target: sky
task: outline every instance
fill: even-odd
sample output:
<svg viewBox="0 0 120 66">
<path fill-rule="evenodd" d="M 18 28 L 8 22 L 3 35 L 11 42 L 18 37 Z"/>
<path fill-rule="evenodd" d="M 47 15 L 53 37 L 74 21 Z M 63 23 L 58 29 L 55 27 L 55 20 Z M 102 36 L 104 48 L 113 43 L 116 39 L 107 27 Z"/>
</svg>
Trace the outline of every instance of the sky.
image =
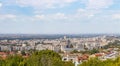
<svg viewBox="0 0 120 66">
<path fill-rule="evenodd" d="M 40 34 L 71 34 L 96 33 L 120 33 L 120 0 L 0 0 L 0 34 Z"/>
</svg>

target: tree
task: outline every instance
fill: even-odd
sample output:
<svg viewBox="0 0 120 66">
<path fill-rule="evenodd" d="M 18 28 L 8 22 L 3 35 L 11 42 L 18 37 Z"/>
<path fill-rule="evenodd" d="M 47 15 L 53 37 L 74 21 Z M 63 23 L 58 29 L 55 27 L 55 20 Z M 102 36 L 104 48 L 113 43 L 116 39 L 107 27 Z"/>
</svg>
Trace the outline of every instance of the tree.
<svg viewBox="0 0 120 66">
<path fill-rule="evenodd" d="M 70 53 L 80 53 L 76 50 L 74 50 Z"/>
<path fill-rule="evenodd" d="M 14 55 L 10 56 L 9 56 L 4 60 L 0 58 L 0 66 L 73 66 L 75 65 L 71 62 L 63 62 L 60 55 L 57 53 L 53 51 L 49 50 L 44 50 L 40 51 L 36 51 L 30 56 L 26 58 L 21 57 L 23 56 L 16 55 L 12 56 Z"/>
<path fill-rule="evenodd" d="M 118 57 L 118 58 L 114 60 L 110 59 L 103 61 L 99 60 L 98 58 L 94 58 L 90 59 L 87 61 L 86 61 L 79 65 L 80 66 L 120 66 L 120 57 Z"/>
<path fill-rule="evenodd" d="M 5 60 L 5 64 L 7 64 L 4 66 L 24 66 L 25 64 L 24 60 L 26 59 L 22 58 L 22 56 L 14 55 L 16 56 L 10 56 Z"/>
<path fill-rule="evenodd" d="M 94 54 L 99 52 L 99 50 L 98 49 L 94 49 L 90 51 L 89 50 L 90 54 Z"/>
</svg>

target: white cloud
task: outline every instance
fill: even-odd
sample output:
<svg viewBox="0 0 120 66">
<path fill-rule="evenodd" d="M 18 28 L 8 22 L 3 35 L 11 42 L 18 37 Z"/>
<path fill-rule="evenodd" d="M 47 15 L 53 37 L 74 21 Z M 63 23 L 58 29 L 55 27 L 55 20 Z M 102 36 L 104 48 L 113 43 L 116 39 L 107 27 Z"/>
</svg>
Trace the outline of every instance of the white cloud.
<svg viewBox="0 0 120 66">
<path fill-rule="evenodd" d="M 39 21 L 50 22 L 59 21 L 68 19 L 68 15 L 66 15 L 63 13 L 57 13 L 53 14 L 46 14 L 48 15 L 41 14 L 43 15 L 37 14 L 32 17 L 31 18 L 33 22 Z M 30 18 L 30 17 L 29 16 L 29 18 Z"/>
<path fill-rule="evenodd" d="M 53 15 L 53 18 L 58 19 L 67 19 L 67 16 L 63 13 L 57 13 Z"/>
<path fill-rule="evenodd" d="M 2 7 L 2 3 L 0 3 L 0 7 Z"/>
<path fill-rule="evenodd" d="M 45 17 L 45 15 L 35 15 L 35 18 L 40 19 L 44 19 Z"/>
<path fill-rule="evenodd" d="M 102 12 L 101 10 L 97 10 L 85 9 L 80 9 L 82 8 L 78 9 L 76 12 L 78 13 L 76 13 L 76 17 L 83 17 L 81 18 L 85 17 L 83 18 L 89 18 L 93 17 L 98 14 Z"/>
<path fill-rule="evenodd" d="M 26 6 L 30 6 L 34 8 L 38 8 L 36 9 L 40 8 L 44 8 L 42 9 L 47 8 L 53 8 L 66 6 L 66 5 L 74 2 L 78 0 L 17 0 L 16 3 L 21 6 L 26 7 Z"/>
<path fill-rule="evenodd" d="M 86 19 L 84 20 L 90 19 L 95 16 L 93 12 L 92 11 L 88 12 L 87 10 L 73 14 L 69 14 L 59 13 L 59 12 L 54 14 L 40 15 L 35 15 L 33 19 L 33 20 L 37 20 L 35 19 L 40 20 L 47 22 L 60 21 L 62 20 L 65 21 L 69 22 L 78 20 L 82 20 Z"/>
<path fill-rule="evenodd" d="M 16 15 L 10 14 L 6 14 L 4 15 L 0 15 L 0 19 L 15 19 L 16 17 Z"/>
<path fill-rule="evenodd" d="M 84 12 L 85 10 L 86 9 L 81 9 L 81 8 L 76 11 L 78 12 Z"/>
<path fill-rule="evenodd" d="M 120 14 L 113 14 L 112 17 L 114 19 L 120 19 Z"/>
<path fill-rule="evenodd" d="M 107 8 L 113 4 L 114 3 L 113 0 L 81 0 L 80 2 L 85 4 L 86 5 L 86 9 L 100 9 Z"/>
<path fill-rule="evenodd" d="M 8 14 L 4 16 L 7 18 L 15 18 L 16 16 L 12 14 Z"/>
</svg>

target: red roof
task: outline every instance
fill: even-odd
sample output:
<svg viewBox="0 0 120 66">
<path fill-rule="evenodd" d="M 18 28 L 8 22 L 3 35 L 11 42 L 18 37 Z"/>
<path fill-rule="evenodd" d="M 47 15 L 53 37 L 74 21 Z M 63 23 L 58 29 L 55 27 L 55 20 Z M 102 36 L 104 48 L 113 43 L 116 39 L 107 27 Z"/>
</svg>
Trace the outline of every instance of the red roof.
<svg viewBox="0 0 120 66">
<path fill-rule="evenodd" d="M 4 52 L 0 52 L 0 55 L 6 55 L 8 54 Z"/>
<path fill-rule="evenodd" d="M 102 56 L 104 55 L 100 53 L 96 53 L 95 56 L 97 57 Z"/>
</svg>

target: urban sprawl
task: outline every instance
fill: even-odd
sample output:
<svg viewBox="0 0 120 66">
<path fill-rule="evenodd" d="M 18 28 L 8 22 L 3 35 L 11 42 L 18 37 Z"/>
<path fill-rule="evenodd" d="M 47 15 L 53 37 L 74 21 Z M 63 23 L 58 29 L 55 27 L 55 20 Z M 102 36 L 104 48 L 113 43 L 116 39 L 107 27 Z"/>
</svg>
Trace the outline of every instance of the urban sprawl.
<svg viewBox="0 0 120 66">
<path fill-rule="evenodd" d="M 56 52 L 60 54 L 59 55 L 63 58 L 60 60 L 65 61 L 72 61 L 77 66 L 77 65 L 83 63 L 81 62 L 86 61 L 90 58 L 97 57 L 101 60 L 114 59 L 118 57 L 120 53 L 119 50 L 120 52 L 120 47 L 119 47 L 120 42 L 120 38 L 118 38 L 115 36 L 107 36 L 103 35 L 103 36 L 90 37 L 76 38 L 70 38 L 66 36 L 60 38 L 54 39 L 30 39 L 26 40 L 14 39 L 15 40 L 1 39 L 0 42 L 0 56 L 5 59 L 8 55 L 12 55 L 17 54 L 22 55 L 24 57 L 28 57 L 32 54 L 30 53 L 34 51 L 45 50 L 51 50 Z M 114 44 L 115 42 L 115 46 Z"/>
</svg>

